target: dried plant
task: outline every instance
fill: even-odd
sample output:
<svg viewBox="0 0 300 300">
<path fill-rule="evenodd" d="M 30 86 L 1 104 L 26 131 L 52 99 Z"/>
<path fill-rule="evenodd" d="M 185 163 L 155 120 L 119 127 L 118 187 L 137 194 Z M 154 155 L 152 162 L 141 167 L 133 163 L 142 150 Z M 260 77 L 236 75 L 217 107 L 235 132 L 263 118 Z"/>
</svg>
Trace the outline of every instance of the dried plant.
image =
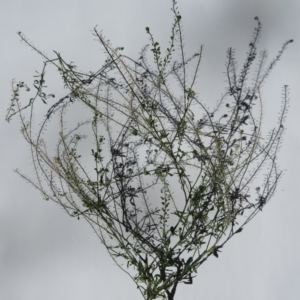
<svg viewBox="0 0 300 300">
<path fill-rule="evenodd" d="M 173 300 L 178 283 L 192 284 L 197 269 L 212 255 L 218 257 L 221 248 L 257 214 L 271 198 L 282 173 L 277 167 L 276 160 L 284 129 L 283 124 L 288 104 L 288 87 L 284 86 L 278 124 L 265 139 L 261 137 L 262 103 L 260 88 L 291 40 L 285 43 L 274 60 L 265 69 L 266 51 L 261 52 L 252 84 L 248 86 L 248 75 L 257 55 L 257 47 L 262 25 L 256 16 L 256 25 L 244 65 L 238 73 L 234 50 L 230 48 L 227 53 L 226 75 L 228 87 L 215 109 L 210 109 L 200 100 L 196 88 L 196 81 L 202 56 L 203 48 L 190 57 L 186 57 L 183 42 L 181 16 L 174 0 L 172 10 L 174 17 L 169 44 L 165 56 L 147 26 L 146 31 L 150 38 L 154 62 L 151 67 L 147 60 L 148 45 L 142 49 L 138 60 L 131 59 L 122 53 L 123 47 L 114 48 L 95 27 L 94 34 L 106 51 L 107 59 L 98 72 L 85 73 L 76 71 L 76 65 L 67 62 L 56 52 L 56 59 L 50 59 L 19 33 L 22 40 L 46 59 L 43 69 L 33 84 L 36 93 L 26 106 L 20 106 L 19 95 L 21 89 L 31 90 L 24 82 L 13 83 L 13 94 L 7 117 L 8 122 L 15 113 L 20 116 L 23 136 L 30 145 L 37 181 L 32 180 L 16 169 L 17 173 L 36 187 L 46 200 L 50 199 L 60 205 L 72 217 L 83 218 L 90 224 L 118 266 L 132 278 L 146 300 L 159 298 Z M 33 129 L 33 117 L 36 100 L 41 99 L 45 104 L 55 95 L 45 93 L 45 69 L 50 64 L 58 70 L 69 93 L 50 107 L 38 131 Z M 64 117 L 68 109 L 76 100 L 90 109 L 92 118 L 67 131 Z M 47 125 L 55 113 L 59 113 L 60 129 L 55 157 L 48 154 L 44 135 Z M 79 153 L 78 146 L 87 137 L 79 132 L 83 126 L 90 126 L 94 142 L 90 153 Z M 83 165 L 85 158 L 92 155 L 95 166 L 92 175 Z M 255 177 L 268 164 L 263 182 L 255 186 Z M 172 92 L 170 79 L 176 79 L 181 92 Z M 186 66 L 195 61 L 195 71 L 189 78 Z M 152 187 L 159 195 L 158 199 L 147 195 Z M 26 109 L 30 109 L 30 118 L 28 122 L 21 112 Z M 128 270 L 130 266 L 134 267 L 136 275 L 132 276 Z M 173 58 L 178 51 L 179 61 Z M 126 260 L 126 268 L 119 262 Z"/>
</svg>

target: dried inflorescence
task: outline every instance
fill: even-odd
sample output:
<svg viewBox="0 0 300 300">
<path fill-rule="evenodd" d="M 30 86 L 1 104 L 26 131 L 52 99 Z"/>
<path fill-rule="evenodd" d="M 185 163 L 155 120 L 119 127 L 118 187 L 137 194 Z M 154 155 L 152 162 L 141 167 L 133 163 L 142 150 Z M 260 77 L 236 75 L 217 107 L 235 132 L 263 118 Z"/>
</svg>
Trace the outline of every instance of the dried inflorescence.
<svg viewBox="0 0 300 300">
<path fill-rule="evenodd" d="M 209 256 L 218 254 L 225 243 L 245 226 L 271 198 L 282 172 L 277 169 L 276 160 L 284 129 L 283 124 L 288 104 L 288 87 L 284 86 L 278 126 L 272 130 L 263 144 L 261 135 L 262 105 L 260 88 L 291 40 L 285 43 L 275 59 L 264 69 L 266 51 L 262 52 L 258 62 L 253 84 L 249 87 L 247 78 L 257 56 L 257 46 L 261 31 L 261 23 L 256 16 L 257 25 L 242 69 L 238 73 L 233 49 L 229 49 L 227 55 L 226 74 L 228 87 L 215 109 L 208 108 L 200 101 L 196 88 L 196 79 L 202 57 L 202 46 L 198 52 L 188 58 L 184 55 L 181 21 L 181 16 L 173 0 L 174 22 L 172 26 L 169 47 L 163 57 L 159 46 L 147 26 L 146 31 L 150 38 L 154 61 L 152 67 L 147 60 L 148 45 L 142 49 L 139 59 L 135 60 L 121 54 L 122 47 L 114 48 L 95 27 L 94 34 L 103 46 L 108 56 L 103 66 L 96 72 L 88 74 L 77 72 L 74 63 L 67 64 L 56 51 L 57 58 L 50 60 L 38 50 L 20 33 L 22 39 L 47 59 L 42 72 L 34 83 L 36 95 L 27 106 L 21 107 L 19 100 L 20 88 L 30 89 L 22 82 L 13 86 L 13 97 L 7 120 L 19 112 L 23 126 L 22 133 L 31 146 L 38 184 L 16 171 L 40 190 L 45 198 L 53 200 L 65 209 L 69 215 L 84 218 L 89 222 L 115 261 L 119 257 L 127 260 L 127 267 L 134 266 L 138 275 L 132 277 L 146 299 L 164 298 L 173 299 L 179 282 L 192 283 L 192 274 Z M 70 92 L 50 107 L 38 132 L 34 135 L 32 117 L 36 99 L 41 98 L 45 104 L 53 94 L 45 94 L 45 69 L 48 63 L 57 68 Z M 64 116 L 67 106 L 77 101 L 84 103 L 91 111 L 94 117 L 65 133 Z M 60 112 L 61 129 L 55 157 L 49 157 L 42 137 L 46 125 L 56 112 Z M 79 133 L 83 125 L 90 125 L 95 144 L 91 152 L 95 165 L 93 176 L 89 175 L 81 163 L 86 155 L 77 153 L 78 145 L 86 137 Z M 250 184 L 267 163 L 268 167 L 264 182 L 252 192 Z M 177 80 L 182 94 L 175 95 L 169 84 L 170 76 Z M 160 200 L 149 198 L 148 193 L 153 186 L 160 190 Z M 187 65 L 195 60 L 196 70 L 189 80 L 187 74 Z M 27 108 L 31 108 L 31 118 L 27 123 L 20 112 Z M 177 45 L 180 50 L 180 61 L 173 59 Z M 260 108 L 255 116 L 255 105 Z M 41 183 L 46 179 L 47 186 Z M 190 258 L 184 259 L 186 253 Z M 159 205 L 152 209 L 153 204 Z"/>
</svg>

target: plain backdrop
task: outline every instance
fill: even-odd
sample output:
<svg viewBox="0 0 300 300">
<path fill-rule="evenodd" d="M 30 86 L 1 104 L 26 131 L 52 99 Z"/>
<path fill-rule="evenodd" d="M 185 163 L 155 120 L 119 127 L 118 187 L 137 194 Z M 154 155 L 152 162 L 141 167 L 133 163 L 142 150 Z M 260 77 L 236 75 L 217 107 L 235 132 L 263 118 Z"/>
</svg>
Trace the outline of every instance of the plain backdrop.
<svg viewBox="0 0 300 300">
<path fill-rule="evenodd" d="M 165 47 L 169 38 L 172 19 L 171 0 L 83 0 L 48 0 L 2 1 L 0 15 L 0 76 L 1 98 L 0 185 L 1 189 L 0 212 L 0 300 L 87 300 L 143 299 L 132 280 L 116 266 L 87 223 L 70 217 L 57 205 L 43 200 L 39 192 L 12 171 L 17 168 L 34 178 L 29 149 L 20 132 L 20 121 L 16 118 L 9 124 L 4 121 L 11 95 L 11 80 L 24 81 L 31 84 L 36 71 L 41 71 L 44 60 L 22 42 L 16 32 L 21 31 L 40 49 L 54 59 L 53 49 L 59 52 L 67 62 L 74 61 L 81 71 L 97 70 L 105 60 L 103 50 L 91 32 L 96 25 L 115 46 L 124 46 L 126 55 L 137 59 L 142 47 L 149 42 L 144 27 L 149 26 L 156 39 Z M 240 67 L 243 63 L 255 24 L 254 17 L 259 16 L 263 26 L 260 49 L 268 49 L 270 59 L 275 57 L 284 42 L 290 39 L 294 40 L 265 83 L 263 93 L 265 111 L 263 124 L 266 131 L 277 125 L 277 118 L 281 103 L 282 86 L 286 84 L 290 85 L 290 104 L 286 124 L 286 131 L 278 160 L 281 169 L 286 170 L 273 199 L 255 219 L 238 235 L 227 244 L 218 259 L 212 256 L 199 270 L 193 285 L 179 284 L 176 299 L 237 300 L 299 300 L 300 289 L 299 232 L 299 202 L 300 138 L 298 122 L 300 107 L 299 103 L 300 87 L 300 17 L 300 1 L 293 0 L 178 0 L 179 9 L 182 15 L 187 55 L 194 53 L 204 44 L 204 56 L 198 81 L 198 87 L 204 101 L 214 104 L 224 91 L 226 52 L 229 46 L 235 48 Z M 65 95 L 58 77 L 49 71 L 52 84 L 50 90 L 59 95 Z M 74 114 L 74 120 L 80 116 L 79 112 Z"/>
</svg>

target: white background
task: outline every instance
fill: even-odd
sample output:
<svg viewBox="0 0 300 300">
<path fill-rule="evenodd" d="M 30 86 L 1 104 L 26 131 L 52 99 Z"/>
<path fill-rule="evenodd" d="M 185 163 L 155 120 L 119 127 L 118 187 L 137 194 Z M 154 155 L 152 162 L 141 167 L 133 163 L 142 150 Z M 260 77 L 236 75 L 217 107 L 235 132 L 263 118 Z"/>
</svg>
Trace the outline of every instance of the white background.
<svg viewBox="0 0 300 300">
<path fill-rule="evenodd" d="M 116 46 L 124 46 L 127 55 L 136 59 L 141 48 L 149 42 L 144 27 L 149 26 L 156 39 L 164 45 L 169 37 L 172 17 L 170 0 L 88 0 L 82 1 L 68 0 L 2 1 L 0 15 L 1 104 L 0 179 L 1 196 L 0 205 L 0 299 L 7 300 L 87 300 L 143 299 L 131 279 L 116 266 L 87 223 L 67 216 L 63 210 L 53 203 L 44 201 L 38 192 L 12 171 L 17 168 L 33 177 L 29 149 L 19 131 L 20 123 L 16 117 L 9 125 L 4 120 L 11 96 L 10 86 L 11 78 L 32 84 L 34 72 L 42 70 L 42 58 L 21 42 L 16 32 L 21 31 L 40 49 L 54 59 L 53 50 L 59 51 L 66 61 L 74 61 L 81 71 L 97 70 L 105 60 L 102 49 L 90 32 L 95 25 Z M 212 256 L 199 270 L 193 285 L 179 285 L 175 299 L 194 299 L 263 300 L 299 299 L 300 290 L 299 231 L 300 223 L 298 215 L 300 207 L 299 203 L 300 137 L 298 130 L 300 82 L 300 20 L 299 16 L 300 4 L 299 0 L 177 0 L 183 18 L 186 52 L 192 54 L 204 43 L 204 55 L 199 78 L 199 86 L 205 100 L 214 102 L 223 92 L 226 51 L 229 46 L 236 48 L 236 56 L 241 67 L 255 24 L 254 17 L 258 14 L 263 26 L 260 48 L 269 50 L 269 59 L 273 58 L 286 40 L 295 39 L 267 80 L 263 91 L 265 107 L 264 124 L 266 130 L 277 125 L 277 113 L 280 107 L 282 87 L 287 83 L 290 87 L 290 107 L 286 123 L 286 131 L 278 161 L 280 167 L 286 171 L 272 200 L 256 218 L 238 235 L 227 244 L 218 259 Z M 65 92 L 60 87 L 54 85 L 51 90 L 57 94 Z"/>
</svg>

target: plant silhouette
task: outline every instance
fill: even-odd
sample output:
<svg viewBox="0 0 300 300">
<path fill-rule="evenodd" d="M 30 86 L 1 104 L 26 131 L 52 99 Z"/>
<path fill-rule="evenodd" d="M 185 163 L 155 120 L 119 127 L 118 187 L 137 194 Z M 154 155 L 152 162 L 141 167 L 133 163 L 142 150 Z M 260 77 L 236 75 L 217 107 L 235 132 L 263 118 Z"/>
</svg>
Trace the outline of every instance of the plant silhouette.
<svg viewBox="0 0 300 300">
<path fill-rule="evenodd" d="M 257 58 L 257 48 L 261 30 L 260 18 L 255 17 L 256 27 L 242 68 L 238 72 L 234 49 L 229 48 L 227 54 L 226 73 L 227 87 L 215 109 L 208 108 L 200 99 L 196 87 L 196 80 L 203 54 L 203 47 L 189 57 L 185 55 L 182 30 L 182 19 L 175 0 L 172 0 L 172 11 L 174 18 L 168 47 L 163 56 L 161 47 L 147 26 L 146 31 L 151 43 L 143 48 L 137 60 L 124 55 L 122 46 L 115 48 L 95 27 L 93 33 L 104 48 L 107 58 L 98 71 L 89 73 L 79 72 L 74 63 L 67 63 L 57 51 L 55 59 L 50 59 L 38 49 L 19 31 L 20 38 L 45 59 L 42 72 L 37 75 L 33 85 L 35 93 L 27 105 L 22 106 L 19 98 L 21 90 L 31 91 L 25 82 L 13 83 L 13 94 L 7 116 L 7 122 L 18 113 L 22 124 L 22 134 L 30 146 L 37 182 L 32 180 L 18 170 L 15 171 L 38 189 L 46 200 L 50 199 L 62 207 L 72 217 L 83 218 L 89 223 L 117 265 L 131 277 L 145 299 L 150 300 L 160 298 L 173 300 L 179 283 L 192 284 L 198 268 L 211 256 L 218 257 L 225 244 L 235 235 L 241 232 L 246 224 L 266 205 L 273 195 L 282 172 L 277 168 L 276 159 L 284 130 L 283 125 L 288 105 L 288 87 L 284 86 L 278 124 L 264 139 L 261 132 L 262 108 L 261 86 L 291 41 L 287 41 L 274 59 L 264 68 L 267 57 L 267 51 L 260 52 L 253 81 L 249 86 L 248 77 L 254 62 Z M 69 92 L 48 108 L 41 126 L 35 132 L 33 121 L 33 112 L 39 99 L 46 104 L 56 95 L 46 93 L 46 68 L 50 65 L 56 68 Z M 66 130 L 65 114 L 76 101 L 90 109 L 92 118 L 82 122 L 70 130 Z M 59 115 L 60 130 L 55 155 L 51 156 L 47 150 L 44 134 L 54 115 Z M 86 126 L 91 129 L 94 145 L 89 154 L 79 152 L 78 147 L 87 137 L 79 132 Z M 95 166 L 92 175 L 83 165 L 86 156 L 92 156 Z M 263 182 L 253 188 L 256 176 L 268 165 Z M 181 93 L 173 92 L 170 78 L 177 80 Z M 153 199 L 147 195 L 153 187 L 159 194 L 159 199 Z M 189 77 L 187 68 L 193 62 L 196 71 Z M 148 48 L 153 55 L 153 64 L 148 63 Z M 23 114 L 24 110 L 31 112 L 27 122 Z M 133 266 L 135 275 L 131 275 L 128 268 Z M 120 261 L 127 262 L 126 268 Z M 179 59 L 173 59 L 177 53 Z"/>
</svg>

